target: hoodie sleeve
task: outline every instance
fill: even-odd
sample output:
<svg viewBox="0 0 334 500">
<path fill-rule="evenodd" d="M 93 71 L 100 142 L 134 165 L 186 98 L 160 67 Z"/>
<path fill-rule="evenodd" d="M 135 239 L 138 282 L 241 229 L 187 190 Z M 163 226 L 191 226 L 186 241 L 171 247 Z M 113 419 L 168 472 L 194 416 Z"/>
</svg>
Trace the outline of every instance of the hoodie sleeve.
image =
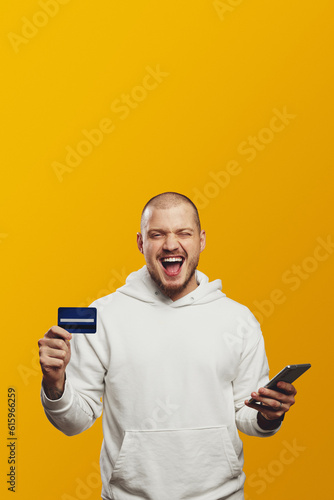
<svg viewBox="0 0 334 500">
<path fill-rule="evenodd" d="M 46 415 L 49 420 L 54 426 L 65 434 L 69 436 L 78 434 L 89 428 L 102 413 L 102 404 L 101 400 L 104 390 L 104 380 L 106 368 L 108 348 L 105 344 L 105 333 L 100 320 L 97 334 L 89 335 L 74 334 L 71 341 L 71 358 L 66 370 L 66 375 L 65 388 L 62 397 L 56 400 L 50 400 L 46 395 L 42 385 L 41 394 L 41 400 Z"/>
<path fill-rule="evenodd" d="M 264 341 L 259 324 L 253 315 L 249 312 L 247 322 L 250 328 L 244 329 L 243 336 L 244 347 L 237 375 L 233 382 L 234 400 L 236 415 L 236 424 L 238 429 L 245 434 L 262 437 L 270 436 L 276 433 L 280 427 L 273 430 L 264 430 L 257 424 L 257 411 L 244 405 L 244 401 L 250 398 L 250 393 L 266 384 L 269 380 L 269 368 L 265 350 Z"/>
</svg>

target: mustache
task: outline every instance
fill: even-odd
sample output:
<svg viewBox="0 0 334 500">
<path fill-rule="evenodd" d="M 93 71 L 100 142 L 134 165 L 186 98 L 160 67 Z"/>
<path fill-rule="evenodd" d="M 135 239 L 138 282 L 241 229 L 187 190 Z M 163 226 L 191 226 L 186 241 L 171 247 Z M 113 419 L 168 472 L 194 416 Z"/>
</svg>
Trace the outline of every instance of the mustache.
<svg viewBox="0 0 334 500">
<path fill-rule="evenodd" d="M 182 257 L 184 260 L 186 257 L 186 256 L 179 253 L 173 253 L 169 252 L 167 253 L 159 254 L 159 256 L 157 257 L 159 260 L 163 258 L 170 257 Z"/>
</svg>

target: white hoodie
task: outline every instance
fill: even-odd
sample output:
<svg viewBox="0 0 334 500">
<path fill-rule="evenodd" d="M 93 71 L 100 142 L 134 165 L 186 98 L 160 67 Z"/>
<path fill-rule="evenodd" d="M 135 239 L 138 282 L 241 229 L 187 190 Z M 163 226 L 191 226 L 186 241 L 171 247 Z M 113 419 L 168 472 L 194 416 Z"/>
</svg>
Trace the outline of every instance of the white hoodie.
<svg viewBox="0 0 334 500">
<path fill-rule="evenodd" d="M 102 499 L 127 500 L 145 499 L 156 500 L 213 500 L 224 499 L 237 492 L 233 498 L 243 499 L 243 487 L 244 481 L 242 444 L 236 428 L 249 435 L 262 436 L 271 435 L 278 431 L 264 431 L 257 425 L 257 412 L 245 406 L 244 401 L 250 394 L 268 381 L 268 366 L 263 339 L 258 322 L 247 308 L 228 298 L 222 293 L 220 279 L 210 282 L 203 273 L 196 271 L 198 286 L 194 291 L 174 302 L 160 291 L 144 267 L 127 278 L 126 284 L 115 292 L 92 303 L 98 312 L 97 334 L 74 335 L 71 342 L 72 356 L 66 371 L 65 391 L 59 400 L 49 400 L 42 389 L 41 397 L 46 414 L 51 423 L 67 435 L 75 435 L 89 428 L 102 411 L 101 395 L 103 399 L 103 442 L 100 461 L 103 486 Z"/>
</svg>

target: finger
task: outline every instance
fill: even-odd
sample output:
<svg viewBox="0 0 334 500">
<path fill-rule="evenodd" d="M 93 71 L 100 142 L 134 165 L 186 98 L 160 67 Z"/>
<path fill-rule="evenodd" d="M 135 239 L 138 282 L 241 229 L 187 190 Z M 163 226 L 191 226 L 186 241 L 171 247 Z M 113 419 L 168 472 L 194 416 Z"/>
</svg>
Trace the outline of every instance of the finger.
<svg viewBox="0 0 334 500">
<path fill-rule="evenodd" d="M 248 404 L 246 405 L 259 411 L 262 409 L 267 409 L 271 411 L 276 413 L 282 411 L 283 409 L 283 412 L 287 411 L 290 405 L 291 404 L 286 404 L 282 402 L 275 399 L 271 399 L 258 396 L 255 396 L 256 393 L 252 393 L 252 395 L 253 399 L 259 402 L 260 404 L 253 403 L 249 403 L 247 399 Z"/>
<path fill-rule="evenodd" d="M 44 357 L 46 358 L 41 358 L 41 365 L 43 372 L 49 373 L 51 370 L 58 369 L 56 370 L 63 368 L 64 364 L 64 360 L 60 358 L 54 357 Z"/>
<path fill-rule="evenodd" d="M 257 394 L 261 397 L 270 398 L 268 399 L 273 399 L 284 402 L 289 402 L 292 396 L 281 392 L 266 388 L 260 388 Z"/>
<path fill-rule="evenodd" d="M 295 400 L 294 395 L 287 395 L 270 390 L 264 389 L 261 394 L 257 393 L 251 393 L 254 400 L 277 411 L 283 408 L 287 412 L 291 406 L 295 404 Z"/>
<path fill-rule="evenodd" d="M 45 337 L 50 338 L 63 338 L 65 341 L 65 339 L 70 340 L 72 337 L 71 333 L 59 326 L 55 325 L 51 327 L 45 335 Z"/>
<path fill-rule="evenodd" d="M 59 376 L 58 374 L 65 370 L 65 366 L 66 368 L 66 363 L 65 359 L 54 357 L 47 356 L 43 354 L 40 359 L 40 362 L 43 374 L 48 377 L 51 376 L 53 377 L 54 375 Z"/>
<path fill-rule="evenodd" d="M 251 403 L 247 400 L 246 399 L 245 404 L 245 405 L 251 408 L 252 408 L 262 414 L 266 419 L 270 420 L 274 420 L 281 417 L 287 410 L 285 409 L 283 405 L 282 405 L 281 409 L 277 410 L 275 410 L 264 404 L 261 404 Z"/>
<path fill-rule="evenodd" d="M 291 384 L 286 382 L 281 381 L 277 383 L 277 387 L 282 390 L 287 394 L 296 395 L 297 391 L 295 387 Z"/>
<path fill-rule="evenodd" d="M 255 392 L 251 393 L 252 398 L 262 404 L 268 406 L 276 411 L 282 408 L 283 404 L 286 412 L 295 402 L 293 395 L 287 395 L 265 388 L 260 388 L 259 392 Z"/>
<path fill-rule="evenodd" d="M 69 340 L 60 338 L 49 338 L 45 336 L 41 339 L 39 339 L 38 344 L 40 348 L 40 350 L 47 347 L 49 348 L 56 349 L 61 349 L 69 350 L 70 348 L 70 344 Z"/>
<path fill-rule="evenodd" d="M 50 358 L 54 358 L 65 359 L 68 354 L 69 351 L 66 349 L 54 349 L 46 346 L 43 352 L 43 357 Z"/>
</svg>

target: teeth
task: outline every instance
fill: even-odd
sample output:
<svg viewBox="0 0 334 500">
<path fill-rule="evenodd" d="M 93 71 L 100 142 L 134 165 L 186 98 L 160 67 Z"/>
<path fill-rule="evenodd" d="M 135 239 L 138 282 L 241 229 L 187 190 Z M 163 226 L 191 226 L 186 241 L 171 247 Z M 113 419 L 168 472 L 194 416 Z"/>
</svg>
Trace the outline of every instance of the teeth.
<svg viewBox="0 0 334 500">
<path fill-rule="evenodd" d="M 165 258 L 161 260 L 164 262 L 182 262 L 182 258 L 180 257 L 168 257 L 170 258 Z"/>
</svg>

